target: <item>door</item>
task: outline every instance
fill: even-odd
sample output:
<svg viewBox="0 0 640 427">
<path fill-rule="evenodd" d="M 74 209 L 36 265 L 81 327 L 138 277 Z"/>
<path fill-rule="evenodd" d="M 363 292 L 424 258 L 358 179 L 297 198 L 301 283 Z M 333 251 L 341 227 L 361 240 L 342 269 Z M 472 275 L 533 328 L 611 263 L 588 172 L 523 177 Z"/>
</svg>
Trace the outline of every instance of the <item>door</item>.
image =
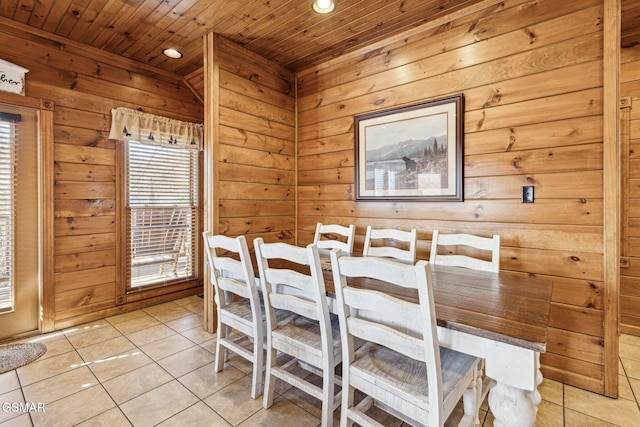
<svg viewBox="0 0 640 427">
<path fill-rule="evenodd" d="M 40 288 L 39 212 L 38 141 L 38 111 L 33 109 L 0 104 L 0 340 L 39 330 Z"/>
</svg>

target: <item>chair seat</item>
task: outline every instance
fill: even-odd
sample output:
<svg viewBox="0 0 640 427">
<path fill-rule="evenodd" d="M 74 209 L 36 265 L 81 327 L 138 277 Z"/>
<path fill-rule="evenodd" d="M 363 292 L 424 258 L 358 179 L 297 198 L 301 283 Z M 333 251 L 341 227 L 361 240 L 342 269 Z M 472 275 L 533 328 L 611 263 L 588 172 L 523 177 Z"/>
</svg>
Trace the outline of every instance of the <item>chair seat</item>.
<svg viewBox="0 0 640 427">
<path fill-rule="evenodd" d="M 369 388 L 366 384 L 373 384 L 385 391 L 385 395 L 395 396 L 416 406 L 425 407 L 429 400 L 427 376 L 425 363 L 407 357 L 397 352 L 368 341 L 355 352 L 355 360 L 351 366 L 351 383 L 358 388 L 359 383 L 366 393 L 385 402 L 384 395 L 375 395 L 375 388 Z M 440 353 L 442 372 L 443 395 L 446 408 L 449 404 L 455 406 L 458 399 L 456 392 L 461 387 L 466 388 L 469 376 L 474 374 L 473 366 L 480 361 L 475 357 L 440 347 Z M 453 400 L 448 398 L 453 395 Z"/>
<path fill-rule="evenodd" d="M 236 323 L 240 322 L 248 328 L 252 328 L 253 322 L 253 316 L 249 299 L 240 299 L 228 304 L 219 311 L 225 320 L 233 319 L 237 321 L 230 326 L 234 327 L 241 326 Z M 275 310 L 276 316 L 278 322 L 285 322 L 289 316 L 293 318 L 294 314 L 286 310 Z M 265 310 L 263 301 L 260 301 L 261 311 L 264 317 Z M 263 317 L 261 322 L 265 323 L 265 318 Z M 245 333 L 249 332 L 243 331 Z"/>
<path fill-rule="evenodd" d="M 281 326 L 273 332 L 273 339 L 287 345 L 300 346 L 304 346 L 305 352 L 316 358 L 322 358 L 321 336 L 319 324 L 303 316 L 295 316 L 287 323 Z M 341 361 L 341 356 L 342 352 L 340 336 L 339 323 L 337 315 L 330 314 L 332 333 L 333 348 L 334 360 Z"/>
<path fill-rule="evenodd" d="M 228 304 L 221 308 L 221 312 L 232 316 L 236 318 L 245 320 L 250 323 L 253 321 L 253 316 L 251 310 L 251 305 L 249 299 L 239 299 Z"/>
</svg>

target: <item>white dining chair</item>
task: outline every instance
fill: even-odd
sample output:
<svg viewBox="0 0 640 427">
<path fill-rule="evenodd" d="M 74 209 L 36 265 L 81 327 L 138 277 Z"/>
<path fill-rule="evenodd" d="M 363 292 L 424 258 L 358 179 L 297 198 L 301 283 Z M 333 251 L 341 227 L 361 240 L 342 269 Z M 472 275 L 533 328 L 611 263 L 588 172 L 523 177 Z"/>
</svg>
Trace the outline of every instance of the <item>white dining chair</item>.
<svg viewBox="0 0 640 427">
<path fill-rule="evenodd" d="M 479 369 L 480 359 L 442 347 L 438 344 L 437 328 L 430 272 L 425 261 L 410 265 L 387 259 L 370 257 L 344 257 L 337 249 L 330 253 L 332 265 L 343 349 L 341 427 L 350 426 L 354 422 L 363 426 L 381 426 L 367 411 L 374 405 L 411 425 L 443 426 L 461 398 L 463 398 L 464 414 L 458 425 L 469 426 L 479 423 Z M 392 291 L 382 292 L 350 286 L 348 279 L 353 277 L 370 278 L 385 282 L 389 289 L 398 289 L 399 293 L 414 290 L 418 295 L 420 303 L 412 303 L 392 295 Z M 355 390 L 363 392 L 365 396 L 358 404 L 354 401 Z M 354 338 L 363 339 L 366 343 L 356 350 Z"/>
<path fill-rule="evenodd" d="M 276 378 L 283 380 L 322 401 L 321 426 L 332 426 L 333 413 L 340 403 L 340 395 L 335 393 L 335 384 L 341 384 L 335 373 L 335 368 L 341 361 L 340 335 L 337 316 L 329 314 L 324 280 L 321 268 L 318 247 L 312 243 L 304 248 L 282 243 L 265 243 L 261 237 L 253 241 L 259 269 L 265 304 L 267 324 L 267 355 L 263 403 L 264 409 L 273 405 L 275 382 Z M 292 370 L 296 365 L 322 377 L 322 387 L 318 387 Z M 298 315 L 286 323 L 278 322 L 274 313 L 276 309 L 287 310 Z M 277 366 L 279 352 L 290 356 L 294 359 Z"/>
<path fill-rule="evenodd" d="M 432 241 L 430 252 L 430 263 L 433 265 L 441 265 L 468 268 L 473 270 L 493 272 L 498 273 L 500 269 L 500 236 L 485 237 L 463 233 L 456 233 L 444 234 L 437 230 L 433 230 Z M 483 401 L 492 386 L 494 381 L 484 375 L 484 359 L 480 366 L 483 377 L 483 381 L 480 393 L 480 400 Z"/>
<path fill-rule="evenodd" d="M 328 250 L 336 248 L 340 248 L 344 254 L 352 254 L 354 245 L 355 235 L 355 225 L 343 226 L 336 224 L 323 224 L 318 221 L 316 228 L 313 243 L 317 245 L 320 250 Z"/>
<path fill-rule="evenodd" d="M 414 264 L 416 260 L 417 230 L 406 231 L 395 229 L 375 229 L 368 225 L 366 232 L 363 250 L 363 256 L 387 257 L 392 258 L 408 263 Z"/>
<path fill-rule="evenodd" d="M 253 367 L 251 396 L 254 400 L 262 394 L 264 362 L 264 317 L 258 290 L 256 286 L 255 276 L 245 237 L 241 236 L 235 238 L 203 232 L 203 235 L 212 284 L 214 288 L 217 314 L 217 329 L 215 367 L 216 372 L 222 371 L 225 360 L 226 351 L 230 350 L 251 362 Z M 245 347 L 247 337 L 253 343 L 251 351 Z M 231 334 L 234 329 L 241 334 Z"/>
<path fill-rule="evenodd" d="M 463 267 L 476 270 L 494 272 L 499 272 L 500 266 L 500 236 L 484 237 L 462 233 L 444 234 L 440 233 L 439 230 L 433 230 L 432 241 L 430 253 L 430 263 L 437 265 L 442 265 Z"/>
</svg>

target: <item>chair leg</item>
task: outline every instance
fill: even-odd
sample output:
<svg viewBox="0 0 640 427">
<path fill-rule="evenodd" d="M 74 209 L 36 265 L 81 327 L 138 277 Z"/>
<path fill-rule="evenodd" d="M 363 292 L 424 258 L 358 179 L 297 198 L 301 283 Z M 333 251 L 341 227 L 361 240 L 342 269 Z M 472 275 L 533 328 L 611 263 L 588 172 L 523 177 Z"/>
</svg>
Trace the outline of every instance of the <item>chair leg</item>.
<svg viewBox="0 0 640 427">
<path fill-rule="evenodd" d="M 480 400 L 482 393 L 482 364 L 480 362 L 474 371 L 474 379 L 463 394 L 463 400 L 464 414 L 472 419 L 474 425 L 479 426 L 479 411 L 481 404 Z"/>
<path fill-rule="evenodd" d="M 172 263 L 172 267 L 171 269 L 173 274 L 176 275 L 177 273 L 177 267 L 179 259 L 179 254 L 177 254 L 174 258 L 174 259 Z"/>
<path fill-rule="evenodd" d="M 232 333 L 232 328 L 229 326 L 225 325 L 225 333 L 224 338 L 229 339 Z M 227 362 L 230 356 L 230 354 L 231 352 L 227 350 L 224 354 L 224 361 Z"/>
<path fill-rule="evenodd" d="M 255 399 L 262 395 L 263 391 L 263 373 L 264 369 L 263 344 L 263 338 L 258 336 L 253 339 L 253 361 L 252 392 L 252 398 Z"/>
<path fill-rule="evenodd" d="M 223 366 L 225 361 L 225 356 L 226 348 L 221 345 L 221 341 L 226 335 L 226 327 L 224 327 L 220 321 L 220 316 L 218 313 L 218 321 L 216 343 L 215 370 L 215 372 L 220 372 L 223 370 Z"/>
<path fill-rule="evenodd" d="M 343 374 L 343 378 L 342 401 L 341 408 L 340 427 L 352 427 L 353 421 L 348 418 L 348 409 L 352 407 L 354 403 L 354 388 L 348 385 L 348 380 Z"/>
<path fill-rule="evenodd" d="M 479 415 L 484 395 L 483 390 L 484 381 L 483 377 L 484 369 L 484 361 L 481 361 L 480 365 L 479 363 L 476 379 L 476 404 L 474 422 L 477 427 L 480 423 Z"/>
<path fill-rule="evenodd" d="M 334 401 L 335 386 L 334 385 L 334 376 L 333 367 L 325 366 L 323 372 L 322 408 L 321 423 L 322 427 L 332 427 L 333 423 Z"/>
<path fill-rule="evenodd" d="M 486 397 L 484 372 L 485 368 L 485 361 L 481 360 L 478 365 L 477 370 L 476 384 L 477 402 L 475 421 L 476 426 L 480 424 L 479 415 L 480 408 L 485 397 Z"/>
<path fill-rule="evenodd" d="M 265 377 L 265 383 L 263 401 L 263 406 L 266 410 L 271 407 L 273 403 L 276 378 L 271 375 L 271 370 L 276 362 L 277 352 L 273 349 L 267 349 L 267 355 Z"/>
</svg>

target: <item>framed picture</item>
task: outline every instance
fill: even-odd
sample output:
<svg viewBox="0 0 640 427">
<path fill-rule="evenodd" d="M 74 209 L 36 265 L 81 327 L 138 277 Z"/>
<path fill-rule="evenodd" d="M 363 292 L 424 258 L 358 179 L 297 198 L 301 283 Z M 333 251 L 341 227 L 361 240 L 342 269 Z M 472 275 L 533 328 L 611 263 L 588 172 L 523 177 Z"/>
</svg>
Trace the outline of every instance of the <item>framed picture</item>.
<svg viewBox="0 0 640 427">
<path fill-rule="evenodd" d="M 459 94 L 400 107 L 355 116 L 355 164 L 356 200 L 365 201 L 463 201 L 463 195 L 463 95 Z"/>
</svg>

